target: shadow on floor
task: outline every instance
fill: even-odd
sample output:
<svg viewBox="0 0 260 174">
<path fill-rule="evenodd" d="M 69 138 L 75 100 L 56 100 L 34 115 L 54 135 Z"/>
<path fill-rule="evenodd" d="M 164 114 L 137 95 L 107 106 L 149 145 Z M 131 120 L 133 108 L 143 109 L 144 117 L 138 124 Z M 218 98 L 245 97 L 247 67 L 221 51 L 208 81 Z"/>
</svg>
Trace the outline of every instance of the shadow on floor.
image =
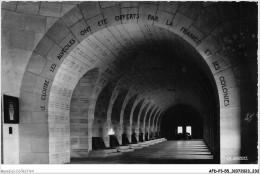
<svg viewBox="0 0 260 174">
<path fill-rule="evenodd" d="M 120 156 L 116 156 L 100 158 L 72 158 L 70 164 L 216 164 L 214 160 L 213 161 L 213 156 L 203 141 L 204 140 L 199 140 L 185 141 L 180 140 L 176 141 L 168 141 L 146 147 L 142 149 L 137 149 L 133 152 L 124 153 Z"/>
</svg>

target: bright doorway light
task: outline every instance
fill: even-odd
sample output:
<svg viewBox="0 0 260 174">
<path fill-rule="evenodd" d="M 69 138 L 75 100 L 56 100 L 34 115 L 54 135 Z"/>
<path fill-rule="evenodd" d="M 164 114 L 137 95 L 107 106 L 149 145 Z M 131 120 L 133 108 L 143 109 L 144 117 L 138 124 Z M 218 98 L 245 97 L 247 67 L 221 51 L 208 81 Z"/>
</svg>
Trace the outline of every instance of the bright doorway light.
<svg viewBox="0 0 260 174">
<path fill-rule="evenodd" d="M 192 134 L 191 126 L 186 126 L 186 133 L 189 133 L 191 136 Z"/>
<path fill-rule="evenodd" d="M 114 135 L 115 133 L 112 128 L 108 131 L 108 135 Z"/>
<path fill-rule="evenodd" d="M 183 129 L 182 126 L 178 126 L 177 133 L 180 134 L 178 133 L 183 133 Z"/>
</svg>

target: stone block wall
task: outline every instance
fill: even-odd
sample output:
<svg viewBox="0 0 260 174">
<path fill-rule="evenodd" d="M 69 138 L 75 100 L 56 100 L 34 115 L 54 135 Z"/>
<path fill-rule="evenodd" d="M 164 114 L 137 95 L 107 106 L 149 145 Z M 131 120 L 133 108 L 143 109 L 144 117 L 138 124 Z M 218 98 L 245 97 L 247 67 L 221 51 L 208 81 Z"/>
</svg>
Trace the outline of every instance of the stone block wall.
<svg viewBox="0 0 260 174">
<path fill-rule="evenodd" d="M 89 122 L 88 124 L 89 118 L 89 107 L 94 87 L 96 83 L 97 78 L 96 73 L 98 73 L 97 69 L 95 69 L 88 72 L 80 79 L 73 92 L 70 105 L 70 150 L 73 151 L 82 150 L 89 151 L 90 148 L 88 147 L 90 143 L 88 141 L 92 136 L 92 132 L 89 132 Z M 75 157 L 72 154 L 71 157 Z"/>
</svg>

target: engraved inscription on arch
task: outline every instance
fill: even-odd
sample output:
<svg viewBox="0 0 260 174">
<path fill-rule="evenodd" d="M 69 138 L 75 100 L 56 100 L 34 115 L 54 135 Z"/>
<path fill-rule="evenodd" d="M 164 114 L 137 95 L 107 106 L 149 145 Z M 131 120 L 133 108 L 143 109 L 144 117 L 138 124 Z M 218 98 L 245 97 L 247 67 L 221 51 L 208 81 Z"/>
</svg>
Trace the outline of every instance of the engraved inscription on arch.
<svg viewBox="0 0 260 174">
<path fill-rule="evenodd" d="M 228 106 L 229 104 L 229 95 L 228 90 L 224 76 L 220 76 L 219 79 L 221 84 L 224 100 L 224 106 Z"/>
</svg>

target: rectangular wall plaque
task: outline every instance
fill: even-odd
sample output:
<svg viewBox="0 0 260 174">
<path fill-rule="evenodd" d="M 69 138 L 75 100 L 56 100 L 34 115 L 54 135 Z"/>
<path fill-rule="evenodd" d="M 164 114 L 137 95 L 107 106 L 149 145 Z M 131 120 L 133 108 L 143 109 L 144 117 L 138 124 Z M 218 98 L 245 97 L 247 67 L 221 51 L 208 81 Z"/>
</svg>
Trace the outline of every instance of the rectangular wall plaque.
<svg viewBox="0 0 260 174">
<path fill-rule="evenodd" d="M 3 96 L 4 104 L 4 123 L 13 124 L 18 124 L 19 122 L 19 99 L 16 97 L 14 97 L 5 95 Z"/>
</svg>

